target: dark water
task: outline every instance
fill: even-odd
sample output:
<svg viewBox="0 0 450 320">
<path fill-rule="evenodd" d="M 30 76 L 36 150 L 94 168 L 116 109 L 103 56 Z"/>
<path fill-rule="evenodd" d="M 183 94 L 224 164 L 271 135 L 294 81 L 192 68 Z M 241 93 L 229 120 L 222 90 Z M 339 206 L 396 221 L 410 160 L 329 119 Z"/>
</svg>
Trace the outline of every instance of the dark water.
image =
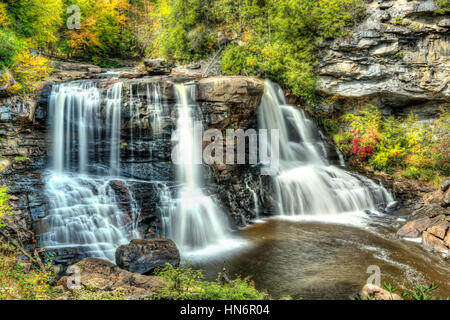
<svg viewBox="0 0 450 320">
<path fill-rule="evenodd" d="M 295 299 L 347 299 L 359 291 L 372 273 L 367 273 L 368 267 L 372 265 L 379 266 L 381 273 L 381 283 L 389 282 L 399 288 L 412 289 L 418 284 L 427 284 L 434 282 L 439 285 L 439 290 L 435 291 L 436 296 L 446 297 L 450 295 L 450 262 L 445 261 L 438 256 L 424 251 L 419 243 L 397 239 L 391 222 L 373 220 L 359 227 L 340 224 L 278 220 L 268 220 L 248 227 L 238 232 L 235 236 L 246 239 L 250 244 L 244 248 L 231 254 L 219 254 L 214 258 L 201 262 L 197 261 L 196 267 L 204 270 L 208 280 L 215 280 L 219 271 L 225 266 L 228 274 L 233 277 L 239 275 L 244 277 L 251 276 L 258 289 L 266 290 L 273 298 L 277 299 L 288 295 Z"/>
</svg>

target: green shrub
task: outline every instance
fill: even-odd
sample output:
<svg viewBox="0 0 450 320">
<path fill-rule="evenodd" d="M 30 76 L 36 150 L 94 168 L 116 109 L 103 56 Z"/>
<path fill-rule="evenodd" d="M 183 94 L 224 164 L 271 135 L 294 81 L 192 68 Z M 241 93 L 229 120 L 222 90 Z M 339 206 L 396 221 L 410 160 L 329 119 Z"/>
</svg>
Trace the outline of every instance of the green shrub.
<svg viewBox="0 0 450 320">
<path fill-rule="evenodd" d="M 93 286 L 88 285 L 84 285 L 82 288 L 78 289 L 72 291 L 70 298 L 72 300 L 90 300 L 88 301 L 97 300 L 122 300 L 125 294 L 125 293 L 121 291 L 116 289 L 111 291 L 101 290 Z"/>
<path fill-rule="evenodd" d="M 1 229 L 4 225 L 3 226 L 2 221 L 3 217 L 12 213 L 12 211 L 9 205 L 9 196 L 8 194 L 9 188 L 4 186 L 0 186 L 0 227 Z"/>
<path fill-rule="evenodd" d="M 20 253 L 15 247 L 0 241 L 0 300 L 49 300 L 54 298 L 56 293 L 51 284 L 54 278 L 52 271 L 50 266 L 46 266 L 41 270 L 33 265 L 25 267 L 24 263 L 20 262 L 17 258 Z"/>
<path fill-rule="evenodd" d="M 22 40 L 17 37 L 15 33 L 7 28 L 0 28 L 0 69 L 7 68 L 11 67 L 17 54 L 26 48 L 26 43 Z"/>
<path fill-rule="evenodd" d="M 407 169 L 401 172 L 402 177 L 404 177 L 408 179 L 419 179 L 420 175 L 421 174 L 419 169 L 415 167 L 408 167 Z"/>
<path fill-rule="evenodd" d="M 215 282 L 211 282 L 203 281 L 204 277 L 202 271 L 192 269 L 192 265 L 182 266 L 176 268 L 168 263 L 165 268 L 159 269 L 155 274 L 160 277 L 167 280 L 167 286 L 154 298 L 158 299 L 181 300 L 260 300 L 265 299 L 269 296 L 264 292 L 260 292 L 254 288 L 254 284 L 247 278 L 244 279 L 238 278 L 232 281 L 232 285 L 228 283 L 221 284 L 219 279 Z"/>
<path fill-rule="evenodd" d="M 235 41 L 224 50 L 222 61 L 222 70 L 225 74 L 236 75 L 255 75 L 269 78 L 282 83 L 295 94 L 309 102 L 314 102 L 315 98 L 317 55 L 319 45 L 324 39 L 348 34 L 355 21 L 365 16 L 365 8 L 363 0 L 267 0 L 263 1 L 247 0 L 240 1 L 218 0 L 187 0 L 185 1 L 162 1 L 156 5 L 158 18 L 157 29 L 153 55 L 184 62 L 195 60 L 214 54 L 218 49 L 218 33 Z"/>
<path fill-rule="evenodd" d="M 364 109 L 341 117 L 338 122 L 338 128 L 324 126 L 324 128 L 332 131 L 335 143 L 340 149 L 352 162 L 391 174 L 400 171 L 402 176 L 411 179 L 421 179 L 427 181 L 437 182 L 450 174 L 450 157 L 448 152 L 450 145 L 450 111 L 441 110 L 439 118 L 431 125 L 418 121 L 417 115 L 411 114 L 405 119 L 390 117 L 382 117 L 378 110 L 370 106 Z"/>
<path fill-rule="evenodd" d="M 435 0 L 435 1 L 438 5 L 441 8 L 437 10 L 436 9 L 436 13 L 441 14 L 445 14 L 449 12 L 450 10 L 450 0 Z"/>
<path fill-rule="evenodd" d="M 19 163 L 28 162 L 32 162 L 32 161 L 29 157 L 25 156 L 16 156 L 14 159 L 14 161 Z"/>
</svg>

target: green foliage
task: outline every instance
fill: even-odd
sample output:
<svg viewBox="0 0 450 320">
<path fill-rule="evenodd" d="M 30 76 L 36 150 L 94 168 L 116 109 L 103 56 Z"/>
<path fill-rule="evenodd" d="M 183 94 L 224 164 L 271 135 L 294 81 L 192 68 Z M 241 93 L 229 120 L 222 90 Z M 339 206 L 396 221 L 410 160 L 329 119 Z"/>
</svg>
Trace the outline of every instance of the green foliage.
<svg viewBox="0 0 450 320">
<path fill-rule="evenodd" d="M 415 291 L 405 291 L 401 292 L 400 296 L 408 298 L 412 300 L 442 300 L 442 298 L 436 297 L 432 295 L 432 292 L 438 289 L 440 287 L 439 286 L 432 283 L 428 285 L 417 285 L 414 290 Z M 390 291 L 391 292 L 395 292 L 399 289 L 393 288 L 396 290 Z M 450 300 L 450 296 L 445 299 Z M 389 286 L 391 286 L 390 283 Z"/>
<path fill-rule="evenodd" d="M 441 14 L 445 14 L 449 12 L 450 12 L 450 0 L 435 0 L 435 1 L 438 5 L 441 8 L 437 10 L 436 9 L 436 13 Z"/>
<path fill-rule="evenodd" d="M 394 293 L 398 290 L 397 288 L 393 286 L 389 283 L 384 282 L 383 287 L 386 290 L 392 293 Z"/>
<path fill-rule="evenodd" d="M 20 52 L 26 48 L 26 42 L 22 39 L 18 38 L 15 32 L 8 28 L 0 28 L 0 69 L 7 68 L 13 65 L 15 58 L 18 54 Z"/>
<path fill-rule="evenodd" d="M 122 300 L 125 293 L 119 290 L 106 291 L 89 285 L 83 285 L 83 287 L 79 289 L 73 290 L 73 291 L 70 297 L 71 300 L 87 300 L 91 301 L 96 300 Z"/>
<path fill-rule="evenodd" d="M 417 285 L 414 291 L 410 292 L 403 292 L 402 295 L 404 297 L 408 297 L 413 300 L 439 300 L 443 299 L 441 298 L 434 297 L 431 293 L 437 289 L 438 289 L 438 286 L 433 283 L 429 284 L 431 285 Z M 447 300 L 449 299 L 447 296 Z"/>
<path fill-rule="evenodd" d="M 215 282 L 211 282 L 203 281 L 204 276 L 201 270 L 194 270 L 191 265 L 185 266 L 181 266 L 176 268 L 167 263 L 165 268 L 159 269 L 156 274 L 167 281 L 167 285 L 156 297 L 156 299 L 183 300 L 260 300 L 265 299 L 269 296 L 264 292 L 260 292 L 254 288 L 254 284 L 248 278 L 242 279 L 238 278 L 232 281 L 232 284 L 221 284 L 219 279 Z"/>
<path fill-rule="evenodd" d="M 352 162 L 391 174 L 398 171 L 402 177 L 413 179 L 419 179 L 429 181 L 440 181 L 439 177 L 447 177 L 450 173 L 449 157 L 450 135 L 450 112 L 442 109 L 439 117 L 432 125 L 418 121 L 417 116 L 412 114 L 406 119 L 391 117 L 382 117 L 379 111 L 372 106 L 354 113 L 343 116 L 335 123 L 322 125 L 333 137 L 338 147 Z"/>
<path fill-rule="evenodd" d="M 28 40 L 30 44 L 42 47 L 48 43 L 55 42 L 57 39 L 56 34 L 62 23 L 63 4 L 61 0 L 48 0 L 44 1 L 40 0 L 15 0 L 13 1 L 6 1 L 6 9 L 11 22 L 11 28 L 21 37 Z"/>
<path fill-rule="evenodd" d="M 317 65 L 316 50 L 324 38 L 346 35 L 350 26 L 365 14 L 364 4 L 362 0 L 246 0 L 239 1 L 222 0 L 159 0 L 155 4 L 157 16 L 155 44 L 151 55 L 165 57 L 169 59 L 185 62 L 203 58 L 218 50 L 218 38 L 234 39 L 234 43 L 226 48 L 222 60 L 222 71 L 227 74 L 256 75 L 266 77 L 281 82 L 295 94 L 312 103 L 314 99 L 316 77 L 314 73 Z"/>
<path fill-rule="evenodd" d="M 16 156 L 14 159 L 15 162 L 19 162 L 20 163 L 25 162 L 29 162 L 33 161 L 28 157 L 24 156 Z"/>
<path fill-rule="evenodd" d="M 413 291 L 406 291 L 408 290 L 401 291 L 389 283 L 384 283 L 383 288 L 384 289 L 391 293 L 398 293 L 402 297 L 411 300 L 445 300 L 442 298 L 432 295 L 432 292 L 438 289 L 438 285 L 432 283 L 428 285 L 417 285 Z M 376 300 L 375 296 L 369 296 L 364 300 Z M 355 300 L 362 300 L 361 296 L 357 295 Z M 450 300 L 450 296 L 444 299 L 446 300 Z"/>
<path fill-rule="evenodd" d="M 406 178 L 409 179 L 419 179 L 420 177 L 420 171 L 418 168 L 414 167 L 408 167 L 407 169 L 401 172 L 401 175 Z"/>
<path fill-rule="evenodd" d="M 1 229 L 4 225 L 3 226 L 2 221 L 3 217 L 12 213 L 11 209 L 9 206 L 9 197 L 8 193 L 9 189 L 8 187 L 0 186 L 0 227 Z"/>
<path fill-rule="evenodd" d="M 30 264 L 27 265 L 18 259 L 20 252 L 12 245 L 4 243 L 0 243 L 0 300 L 49 300 L 54 298 L 56 293 L 51 284 L 54 278 L 50 266 L 45 266 L 42 270 Z"/>
</svg>

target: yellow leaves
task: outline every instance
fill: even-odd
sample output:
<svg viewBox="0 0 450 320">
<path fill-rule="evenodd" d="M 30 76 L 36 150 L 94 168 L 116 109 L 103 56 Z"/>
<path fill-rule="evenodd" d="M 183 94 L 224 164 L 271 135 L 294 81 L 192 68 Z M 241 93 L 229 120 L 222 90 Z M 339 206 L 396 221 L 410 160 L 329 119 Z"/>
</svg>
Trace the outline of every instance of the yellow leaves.
<svg viewBox="0 0 450 320">
<path fill-rule="evenodd" d="M 70 30 L 66 32 L 69 39 L 69 47 L 79 54 L 88 54 L 95 55 L 102 51 L 109 51 L 114 49 L 115 44 L 119 38 L 123 27 L 127 24 L 128 20 L 127 14 L 130 7 L 128 0 L 93 0 L 83 6 L 83 19 L 80 30 Z"/>
<path fill-rule="evenodd" d="M 17 91 L 22 90 L 26 92 L 31 92 L 35 90 L 39 85 L 42 80 L 49 76 L 52 70 L 49 64 L 49 60 L 44 57 L 37 55 L 31 54 L 28 50 L 24 50 L 16 56 L 12 71 L 14 73 L 16 80 L 22 85 L 16 84 L 15 88 L 13 85 L 12 90 Z"/>
<path fill-rule="evenodd" d="M 167 18 L 171 13 L 171 7 L 168 5 L 166 0 L 161 0 L 161 1 L 159 8 L 159 12 L 160 14 L 163 18 Z"/>
<path fill-rule="evenodd" d="M 76 51 L 82 51 L 89 47 L 95 46 L 97 47 L 101 47 L 101 44 L 95 32 L 95 27 L 96 21 L 93 17 L 88 17 L 85 23 L 81 24 L 81 30 L 71 30 L 67 32 L 70 39 L 69 46 Z"/>
<path fill-rule="evenodd" d="M 7 27 L 10 23 L 10 21 L 7 15 L 6 9 L 6 5 L 2 3 L 0 3 L 0 27 Z"/>
<path fill-rule="evenodd" d="M 51 285 L 53 278 L 50 265 L 46 267 L 42 270 L 35 270 L 33 267 L 29 266 L 25 268 L 23 263 L 18 261 L 17 257 L 17 253 L 13 247 L 0 243 L 2 249 L 0 252 L 0 300 L 14 300 L 18 299 L 23 300 L 48 300 L 54 298 L 54 290 Z"/>
<path fill-rule="evenodd" d="M 0 227 L 2 227 L 2 225 L 1 221 L 4 216 L 7 215 L 11 214 L 11 209 L 9 206 L 9 201 L 8 188 L 6 187 L 1 186 L 0 189 Z"/>
</svg>

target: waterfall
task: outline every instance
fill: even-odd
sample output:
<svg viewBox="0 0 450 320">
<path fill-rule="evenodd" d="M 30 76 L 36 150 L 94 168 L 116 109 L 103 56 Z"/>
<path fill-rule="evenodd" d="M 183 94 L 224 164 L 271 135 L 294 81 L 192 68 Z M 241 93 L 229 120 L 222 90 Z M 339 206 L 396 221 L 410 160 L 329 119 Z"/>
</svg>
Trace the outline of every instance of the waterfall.
<svg viewBox="0 0 450 320">
<path fill-rule="evenodd" d="M 50 113 L 53 117 L 53 164 L 50 175 L 46 179 L 46 188 L 49 200 L 49 210 L 43 222 L 49 229 L 40 235 L 41 245 L 48 248 L 76 247 L 82 255 L 107 259 L 114 261 L 115 248 L 119 245 L 128 243 L 130 239 L 138 237 L 135 223 L 139 214 L 139 209 L 125 181 L 119 177 L 111 178 L 106 176 L 120 176 L 120 132 L 122 83 L 116 83 L 107 92 L 104 100 L 94 82 L 84 81 L 67 83 L 53 86 L 49 102 Z M 129 209 L 128 216 L 120 209 L 117 191 L 123 192 L 128 200 Z M 104 164 L 102 159 L 109 159 L 109 163 Z M 106 115 L 105 120 L 101 115 Z"/>
<path fill-rule="evenodd" d="M 353 173 L 348 172 L 329 163 L 325 143 L 320 131 L 313 121 L 307 117 L 303 111 L 287 104 L 284 98 L 281 88 L 267 80 L 265 87 L 265 92 L 258 113 L 259 127 L 263 129 L 279 129 L 280 161 L 280 171 L 273 179 L 277 210 L 281 215 L 321 215 L 368 210 L 375 210 L 384 209 L 389 203 L 393 202 L 393 198 L 383 187 L 379 186 L 369 179 Z"/>
<path fill-rule="evenodd" d="M 257 191 L 249 185 L 252 177 L 251 175 L 247 175 L 244 180 L 244 181 L 246 188 L 252 196 L 253 204 L 253 211 L 256 219 L 260 218 L 259 217 L 260 210 L 259 205 L 259 201 Z M 261 186 L 261 177 L 259 177 L 259 183 Z"/>
<path fill-rule="evenodd" d="M 165 191 L 164 196 L 168 198 L 163 206 L 167 209 L 164 214 L 165 218 L 165 236 L 172 238 L 183 252 L 204 248 L 219 242 L 226 237 L 228 223 L 224 215 L 211 198 L 205 194 L 202 188 L 202 167 L 196 158 L 199 153 L 201 146 L 197 141 L 194 132 L 194 122 L 197 118 L 197 105 L 193 100 L 195 87 L 181 84 L 174 85 L 176 90 L 178 116 L 177 123 L 177 133 L 174 142 L 181 156 L 177 169 L 177 178 L 181 186 L 176 199 L 170 199 L 169 193 Z M 174 201 L 176 206 L 169 204 Z"/>
<path fill-rule="evenodd" d="M 107 115 L 106 119 L 107 123 L 112 124 L 108 128 L 110 139 L 111 147 L 110 154 L 110 174 L 114 176 L 119 174 L 120 170 L 120 129 L 122 94 L 123 85 L 120 82 L 113 85 L 112 89 L 107 91 L 107 100 L 106 109 Z"/>
</svg>

